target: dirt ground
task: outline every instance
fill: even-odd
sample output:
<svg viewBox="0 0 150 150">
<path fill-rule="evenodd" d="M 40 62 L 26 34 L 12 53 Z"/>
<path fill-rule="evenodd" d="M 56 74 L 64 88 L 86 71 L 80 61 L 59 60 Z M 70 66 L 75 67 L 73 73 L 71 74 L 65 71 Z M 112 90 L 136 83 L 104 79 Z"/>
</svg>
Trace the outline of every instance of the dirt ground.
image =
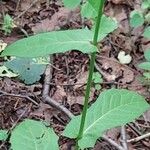
<svg viewBox="0 0 150 150">
<path fill-rule="evenodd" d="M 129 25 L 129 14 L 134 9 L 140 7 L 141 0 L 109 0 L 105 7 L 105 14 L 116 18 L 119 23 L 119 28 L 102 41 L 99 45 L 101 52 L 97 54 L 96 63 L 98 67 L 94 69 L 101 73 L 104 81 L 101 85 L 102 86 L 101 90 L 96 90 L 93 86 L 91 90 L 90 102 L 92 103 L 103 90 L 113 87 L 120 88 L 124 88 L 136 91 L 145 97 L 148 102 L 150 102 L 149 84 L 142 83 L 139 79 L 142 75 L 142 71 L 136 66 L 145 59 L 143 53 L 146 48 L 150 47 L 150 41 L 142 37 L 143 27 L 131 29 Z M 12 43 L 17 40 L 25 37 L 25 33 L 32 35 L 40 32 L 71 29 L 79 29 L 83 27 L 90 27 L 91 23 L 90 20 L 82 20 L 80 16 L 80 10 L 78 8 L 73 11 L 63 7 L 61 0 L 52 0 L 48 3 L 46 0 L 2 0 L 0 3 L 0 22 L 2 25 L 3 19 L 3 14 L 8 14 L 13 18 L 16 25 L 11 34 L 7 35 L 0 29 L 0 40 L 2 40 L 8 44 Z M 44 82 L 46 74 L 42 74 L 40 81 L 32 85 L 25 85 L 22 81 L 17 78 L 10 78 L 4 77 L 0 78 L 0 129 L 11 129 L 24 119 L 26 118 L 30 118 L 38 120 L 44 120 L 50 124 L 54 128 L 56 133 L 60 135 L 69 121 L 68 117 L 60 111 L 53 107 L 43 101 L 42 94 L 45 87 Z M 84 92 L 85 91 L 89 65 L 89 56 L 76 50 L 72 50 L 63 54 L 56 54 L 54 55 L 51 69 L 49 73 L 50 80 L 49 84 L 50 86 L 49 95 L 52 99 L 61 104 L 75 115 L 80 114 L 83 108 Z M 126 130 L 127 138 L 131 139 L 144 134 L 150 132 L 150 110 L 134 122 L 126 125 Z M 129 150 L 150 150 L 150 136 L 136 142 L 129 143 Z M 111 144 L 103 139 L 99 139 L 93 149 L 94 150 L 117 150 Z M 123 50 L 132 57 L 131 63 L 127 65 L 120 64 L 117 57 L 119 52 Z M 68 139 L 61 137 L 59 141 L 60 149 L 63 150 L 72 150 L 74 142 Z M 116 128 L 107 132 L 106 135 L 118 143 L 120 143 L 121 139 L 120 128 Z M 0 150 L 7 150 L 10 146 L 8 142 L 0 142 Z M 4 59 L 0 58 L 1 66 L 3 63 Z"/>
</svg>

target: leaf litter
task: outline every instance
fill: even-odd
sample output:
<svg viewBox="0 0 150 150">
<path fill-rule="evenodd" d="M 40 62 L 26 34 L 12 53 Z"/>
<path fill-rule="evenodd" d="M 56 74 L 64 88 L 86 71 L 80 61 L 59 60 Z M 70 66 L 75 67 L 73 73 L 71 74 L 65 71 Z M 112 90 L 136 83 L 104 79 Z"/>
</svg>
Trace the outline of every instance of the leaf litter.
<svg viewBox="0 0 150 150">
<path fill-rule="evenodd" d="M 126 88 L 137 91 L 149 99 L 150 97 L 148 90 L 148 88 L 142 85 L 137 78 L 141 73 L 137 67 L 137 64 L 143 60 L 143 50 L 149 47 L 150 42 L 141 36 L 143 28 L 141 28 L 131 31 L 129 25 L 128 14 L 134 8 L 139 8 L 141 0 L 130 1 L 118 0 L 109 0 L 108 5 L 107 3 L 105 13 L 110 16 L 116 18 L 119 23 L 119 28 L 111 35 L 100 44 L 102 53 L 98 54 L 97 58 L 97 62 L 104 80 L 107 83 L 111 81 L 119 83 L 117 86 Z M 73 52 L 68 52 L 63 55 L 61 54 L 54 56 L 54 66 L 52 75 L 50 96 L 73 111 L 76 114 L 80 113 L 83 103 L 84 94 L 87 78 L 88 63 L 89 61 L 88 56 L 77 51 L 71 51 Z M 38 0 L 31 8 L 27 10 L 25 14 L 21 17 L 17 19 L 17 23 L 30 34 L 48 31 L 67 29 L 81 28 L 84 25 L 90 27 L 90 22 L 86 21 L 82 24 L 79 14 L 79 10 L 71 11 L 62 7 L 62 3 L 55 1 L 51 2 L 48 9 L 46 7 L 46 2 Z M 39 103 L 39 107 L 36 107 L 31 103 L 22 98 L 1 96 L 0 106 L 2 106 L 0 109 L 0 127 L 4 129 L 9 129 L 14 123 L 26 108 L 28 108 L 28 110 L 21 119 L 26 118 L 32 118 L 45 120 L 54 126 L 58 133 L 60 133 L 64 127 L 63 123 L 66 117 L 60 117 L 60 113 L 44 104 Z M 40 103 L 43 80 L 33 86 L 29 87 L 14 79 L 3 78 L 0 82 L 1 86 L 1 90 L 11 93 L 20 94 L 26 94 L 31 93 L 31 96 Z M 29 8 L 33 1 L 29 0 L 20 2 L 17 12 L 15 11 L 16 1 L 11 0 L 3 5 L 3 10 L 7 13 L 11 13 L 15 18 L 22 12 Z M 21 32 L 19 28 L 16 29 L 8 36 L 4 36 L 0 31 L 1 39 L 8 44 L 24 36 Z M 123 50 L 126 54 L 130 54 L 133 58 L 131 63 L 126 65 L 121 65 L 117 58 L 118 54 Z M 114 148 L 104 141 L 98 142 L 95 147 L 96 150 L 101 149 L 112 149 Z M 137 143 L 130 145 L 130 148 L 136 149 L 138 148 L 147 149 L 146 145 Z M 62 139 L 60 143 L 62 150 L 66 150 L 66 146 L 68 148 L 69 143 L 66 139 Z M 92 102 L 96 97 L 97 93 L 93 87 L 91 91 L 91 96 L 90 101 Z M 130 136 L 135 137 L 134 132 L 132 129 L 128 129 Z M 102 84 L 102 88 L 110 88 L 111 84 Z M 140 121 L 136 121 L 136 124 L 141 123 L 145 125 L 144 119 Z M 116 135 L 113 140 L 119 141 L 118 136 Z M 138 128 L 138 130 L 149 130 L 143 127 L 142 128 Z M 147 122 L 149 113 L 145 114 Z M 127 36 L 130 31 L 132 36 Z M 61 119 L 60 120 L 56 119 L 58 115 Z M 112 136 L 115 134 L 111 132 Z M 72 145 L 71 141 L 70 145 Z"/>
</svg>

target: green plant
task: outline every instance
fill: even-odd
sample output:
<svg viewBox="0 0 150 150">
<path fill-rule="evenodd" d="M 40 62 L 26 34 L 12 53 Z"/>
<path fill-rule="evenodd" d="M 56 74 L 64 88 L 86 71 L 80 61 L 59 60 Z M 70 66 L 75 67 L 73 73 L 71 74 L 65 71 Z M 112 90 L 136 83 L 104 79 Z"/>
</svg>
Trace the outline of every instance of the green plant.
<svg viewBox="0 0 150 150">
<path fill-rule="evenodd" d="M 139 68 L 144 70 L 143 76 L 145 80 L 150 81 L 150 49 L 149 49 L 144 52 L 144 56 L 146 60 L 146 62 L 143 62 L 138 65 Z"/>
<path fill-rule="evenodd" d="M 32 58 L 49 55 L 47 54 L 62 53 L 74 49 L 79 50 L 84 53 L 90 53 L 90 64 L 89 75 L 87 85 L 83 110 L 82 115 L 74 116 L 64 131 L 63 135 L 70 138 L 76 139 L 76 150 L 91 147 L 93 147 L 96 141 L 106 130 L 114 127 L 123 125 L 133 120 L 141 115 L 145 111 L 149 109 L 149 105 L 144 99 L 144 98 L 135 92 L 123 89 L 112 89 L 103 91 L 98 98 L 94 104 L 88 109 L 88 103 L 93 76 L 95 59 L 96 53 L 98 49 L 97 43 L 100 41 L 117 28 L 117 24 L 116 20 L 109 17 L 103 15 L 103 10 L 104 0 L 88 0 L 83 4 L 82 8 L 89 7 L 93 9 L 88 9 L 88 17 L 93 19 L 93 27 L 91 30 L 87 29 L 83 29 L 62 31 L 57 31 L 35 35 L 18 41 L 14 43 L 9 46 L 2 52 L 2 56 L 32 57 Z M 37 140 L 40 136 L 36 136 L 36 141 L 35 136 L 41 129 L 41 125 L 43 129 L 41 122 L 36 122 L 36 126 L 29 121 L 27 124 L 16 127 L 12 133 L 10 142 L 12 146 L 13 150 L 20 150 L 20 145 L 24 145 L 24 140 L 29 139 L 31 135 L 33 140 L 29 140 L 31 145 L 36 145 L 36 149 L 38 149 L 37 144 Z M 47 139 L 43 138 L 43 134 L 40 131 L 40 134 L 43 140 L 42 141 L 46 140 L 47 145 L 51 145 L 51 139 L 55 138 L 55 142 L 57 141 L 56 134 L 49 134 Z M 81 1 L 77 1 L 71 0 L 65 0 L 65 4 L 66 4 L 70 7 L 79 5 Z M 54 150 L 58 150 L 57 144 L 55 144 Z M 52 129 L 46 128 L 44 133 L 47 133 L 47 131 Z M 28 150 L 34 149 L 32 147 L 28 147 Z M 49 147 L 46 147 L 45 150 L 49 150 Z M 31 132 L 36 132 L 34 134 Z"/>
<path fill-rule="evenodd" d="M 0 130 L 0 141 L 5 141 L 7 138 L 8 137 L 7 132 L 6 130 Z"/>
<path fill-rule="evenodd" d="M 32 84 L 39 80 L 40 80 L 41 76 L 44 72 L 46 67 L 46 64 L 39 64 L 35 59 L 29 58 L 15 58 L 9 61 L 4 63 L 4 67 L 5 66 L 9 69 L 13 71 L 14 73 L 18 74 L 19 78 L 27 84 Z"/>
<path fill-rule="evenodd" d="M 141 9 L 137 10 L 133 10 L 130 14 L 130 23 L 131 27 L 135 27 L 134 28 L 144 25 L 144 23 L 148 24 L 148 27 L 145 27 L 144 31 L 143 36 L 147 38 L 150 38 L 150 25 L 149 27 L 150 19 L 150 15 L 149 11 L 150 7 L 150 0 L 143 0 L 141 7 Z"/>
<path fill-rule="evenodd" d="M 52 150 L 59 150 L 58 145 L 58 137 L 51 128 L 47 127 L 45 123 L 39 121 L 29 120 L 31 119 L 27 119 L 25 120 L 17 126 L 15 127 L 11 133 L 10 139 L 9 140 L 11 144 L 11 149 L 14 150 L 21 150 L 19 149 L 26 150 L 48 150 L 49 148 Z M 7 131 L 3 130 L 1 131 L 0 132 L 0 140 L 6 140 L 8 136 Z"/>
<path fill-rule="evenodd" d="M 101 89 L 101 85 L 99 85 L 103 82 L 102 75 L 98 72 L 94 72 L 93 75 L 93 81 L 95 85 L 95 89 L 97 90 L 100 90 Z"/>
<path fill-rule="evenodd" d="M 3 21 L 2 30 L 4 31 L 5 35 L 10 34 L 15 25 L 14 25 L 12 17 L 8 14 L 7 14 L 3 16 Z"/>
</svg>

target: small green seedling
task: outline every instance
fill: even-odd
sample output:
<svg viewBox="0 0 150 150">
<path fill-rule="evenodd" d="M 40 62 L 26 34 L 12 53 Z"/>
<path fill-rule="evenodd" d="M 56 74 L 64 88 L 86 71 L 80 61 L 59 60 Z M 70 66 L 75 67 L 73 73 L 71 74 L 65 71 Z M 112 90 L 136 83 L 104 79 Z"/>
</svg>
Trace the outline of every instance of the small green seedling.
<svg viewBox="0 0 150 150">
<path fill-rule="evenodd" d="M 101 89 L 101 85 L 100 85 L 103 81 L 102 75 L 98 72 L 94 72 L 93 76 L 93 80 L 95 87 L 96 90 L 100 90 Z"/>
<path fill-rule="evenodd" d="M 4 31 L 5 35 L 7 35 L 11 33 L 13 28 L 16 26 L 14 25 L 12 17 L 8 14 L 7 14 L 3 16 L 3 21 L 2 30 Z"/>
<path fill-rule="evenodd" d="M 93 80 L 94 66 L 97 50 L 98 52 L 98 43 L 105 38 L 108 34 L 112 32 L 116 29 L 118 25 L 115 19 L 103 15 L 104 0 L 88 0 L 81 6 L 81 0 L 64 0 L 65 4 L 66 5 L 72 8 L 74 8 L 79 5 L 81 7 L 81 11 L 84 15 L 84 17 L 87 16 L 93 20 L 93 28 L 90 30 L 86 28 L 82 29 L 62 31 L 56 31 L 38 34 L 18 41 L 6 47 L 6 49 L 2 52 L 2 56 L 12 56 L 32 58 L 44 56 L 51 54 L 59 53 L 63 53 L 70 50 L 74 49 L 79 50 L 83 53 L 90 54 L 90 64 L 89 73 L 85 95 L 85 100 L 82 115 L 74 116 L 66 127 L 63 136 L 76 140 L 76 144 L 75 148 L 76 150 L 90 148 L 88 147 L 93 147 L 97 139 L 103 135 L 108 129 L 124 125 L 129 122 L 140 116 L 143 112 L 150 108 L 149 104 L 138 93 L 124 89 L 111 89 L 103 91 L 99 96 L 96 101 L 92 106 L 88 107 L 88 103 L 90 95 L 90 90 Z M 10 141 L 13 150 L 19 150 L 23 147 L 26 146 L 28 150 L 43 150 L 41 149 L 48 150 L 58 150 L 58 137 L 53 133 L 51 128 L 43 127 L 43 123 L 42 125 L 41 122 L 25 121 L 15 128 L 11 136 Z M 94 79 L 100 81 L 101 81 L 99 77 Z"/>
<path fill-rule="evenodd" d="M 150 49 L 149 49 L 144 52 L 144 56 L 146 60 L 146 62 L 144 62 L 138 65 L 139 68 L 144 70 L 143 77 L 145 78 L 143 79 L 150 83 Z"/>
<path fill-rule="evenodd" d="M 141 7 L 141 9 L 139 10 L 133 10 L 130 14 L 130 26 L 136 28 L 141 26 L 145 24 L 149 24 L 148 25 L 144 30 L 143 36 L 147 38 L 150 38 L 150 25 L 149 27 L 150 19 L 150 15 L 149 11 L 150 7 L 150 0 L 143 0 Z"/>
</svg>

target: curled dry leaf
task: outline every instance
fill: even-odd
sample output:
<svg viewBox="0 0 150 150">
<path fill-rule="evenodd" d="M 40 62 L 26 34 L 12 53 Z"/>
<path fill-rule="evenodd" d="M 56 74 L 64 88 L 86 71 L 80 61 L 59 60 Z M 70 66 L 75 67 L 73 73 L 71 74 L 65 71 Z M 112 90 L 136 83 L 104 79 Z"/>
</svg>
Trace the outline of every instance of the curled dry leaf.
<svg viewBox="0 0 150 150">
<path fill-rule="evenodd" d="M 101 58 L 96 60 L 102 65 L 98 65 L 101 66 L 101 73 L 105 79 L 109 82 L 110 81 L 117 81 L 122 83 L 123 84 L 129 83 L 133 81 L 134 79 L 134 72 L 127 66 L 120 64 L 116 59 L 104 57 L 98 57 Z"/>
</svg>

